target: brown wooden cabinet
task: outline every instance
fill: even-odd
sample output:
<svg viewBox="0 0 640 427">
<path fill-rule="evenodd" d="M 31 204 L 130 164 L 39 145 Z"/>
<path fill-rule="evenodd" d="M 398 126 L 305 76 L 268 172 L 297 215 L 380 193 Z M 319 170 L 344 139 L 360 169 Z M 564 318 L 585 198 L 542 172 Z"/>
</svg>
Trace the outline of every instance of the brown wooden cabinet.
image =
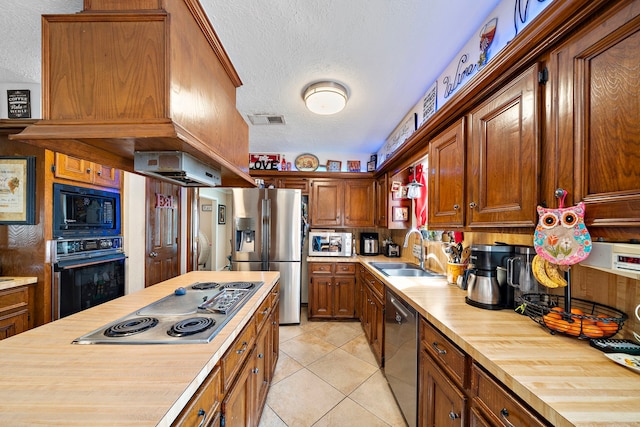
<svg viewBox="0 0 640 427">
<path fill-rule="evenodd" d="M 538 183 L 539 157 L 538 104 L 539 100 L 538 64 L 534 64 L 477 107 L 468 115 L 470 138 L 468 152 L 469 161 L 468 168 L 469 182 L 467 188 L 467 223 L 471 228 L 494 227 L 533 227 L 537 222 L 536 208 L 538 200 L 539 187 Z"/>
<path fill-rule="evenodd" d="M 174 423 L 174 426 L 182 425 L 189 426 L 199 425 L 206 426 L 216 426 L 216 420 L 219 420 L 220 415 L 221 397 L 221 371 L 218 365 L 209 375 L 186 407 Z"/>
<path fill-rule="evenodd" d="M 389 196 L 387 174 L 384 174 L 375 180 L 375 225 L 378 227 L 387 227 L 389 219 L 388 216 L 388 198 Z"/>
<path fill-rule="evenodd" d="M 429 195 L 428 223 L 430 228 L 460 228 L 465 226 L 465 147 L 465 122 L 464 117 L 430 141 L 429 150 L 429 183 L 428 187 Z"/>
<path fill-rule="evenodd" d="M 568 205 L 583 200 L 586 204 L 586 224 L 590 227 L 640 227 L 640 165 L 638 154 L 640 150 L 640 130 L 638 126 L 640 82 L 640 69 L 637 65 L 640 54 L 640 10 L 636 2 L 619 2 L 609 12 L 604 13 L 551 52 L 548 66 L 549 72 L 547 113 L 546 136 L 549 146 L 545 155 L 550 165 L 556 166 L 546 168 L 544 197 L 550 206 L 557 206 L 552 193 L 558 186 L 568 191 Z M 604 232 L 596 230 L 596 236 Z"/>
<path fill-rule="evenodd" d="M 419 385 L 419 412 L 418 417 L 420 426 L 466 426 L 468 415 L 468 397 L 465 391 L 468 387 L 469 381 L 470 358 L 452 342 L 425 320 L 421 318 L 419 329 L 420 338 Z"/>
<path fill-rule="evenodd" d="M 361 321 L 368 343 L 380 367 L 384 366 L 384 312 L 385 308 L 384 301 L 384 296 L 385 288 L 384 284 L 375 278 L 369 271 L 365 270 L 363 276 L 360 289 Z"/>
<path fill-rule="evenodd" d="M 310 320 L 326 319 L 341 320 L 350 320 L 356 318 L 356 263 L 320 263 L 314 262 L 309 264 L 309 289 L 308 316 Z"/>
<path fill-rule="evenodd" d="M 333 179 L 314 179 L 311 184 L 310 207 L 310 221 L 312 226 L 333 227 L 369 227 L 374 226 L 374 184 L 374 179 L 349 179 L 345 180 Z"/>
<path fill-rule="evenodd" d="M 0 340 L 7 338 L 25 331 L 29 329 L 29 323 L 31 315 L 29 301 L 29 286 L 19 286 L 21 287 L 12 288 L 0 291 Z"/>
<path fill-rule="evenodd" d="M 474 363 L 472 369 L 471 387 L 473 398 L 473 404 L 479 419 L 484 422 L 475 425 L 487 425 L 499 427 L 521 426 L 538 427 L 548 427 L 552 425 L 514 396 L 509 390 L 483 370 L 480 366 Z"/>
<path fill-rule="evenodd" d="M 266 188 L 272 186 L 275 188 L 296 189 L 300 189 L 302 194 L 305 195 L 309 193 L 309 179 L 305 177 L 280 177 L 273 175 L 251 175 L 256 179 L 262 179 Z"/>
<path fill-rule="evenodd" d="M 228 426 L 257 426 L 259 422 L 273 376 L 278 357 L 279 345 L 278 321 L 279 317 L 279 301 L 280 289 L 278 283 L 262 303 L 251 320 L 239 335 L 221 360 L 222 386 L 224 397 L 221 404 L 221 422 Z"/>
<path fill-rule="evenodd" d="M 99 186 L 118 188 L 120 187 L 120 170 L 109 166 L 99 164 L 75 157 L 59 153 L 55 153 L 55 157 L 54 174 L 55 178 L 66 179 Z"/>
</svg>

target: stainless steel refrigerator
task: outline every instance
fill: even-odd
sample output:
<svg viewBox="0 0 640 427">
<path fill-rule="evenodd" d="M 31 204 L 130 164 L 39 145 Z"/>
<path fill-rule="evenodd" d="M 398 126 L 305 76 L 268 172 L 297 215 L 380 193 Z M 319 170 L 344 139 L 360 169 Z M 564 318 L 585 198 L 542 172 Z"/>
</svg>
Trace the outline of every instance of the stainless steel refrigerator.
<svg viewBox="0 0 640 427">
<path fill-rule="evenodd" d="M 301 230 L 302 225 L 301 206 L 301 191 L 285 189 L 232 189 L 232 206 L 233 224 L 231 268 L 234 271 L 280 271 L 280 324 L 293 324 L 300 323 L 301 297 Z"/>
</svg>

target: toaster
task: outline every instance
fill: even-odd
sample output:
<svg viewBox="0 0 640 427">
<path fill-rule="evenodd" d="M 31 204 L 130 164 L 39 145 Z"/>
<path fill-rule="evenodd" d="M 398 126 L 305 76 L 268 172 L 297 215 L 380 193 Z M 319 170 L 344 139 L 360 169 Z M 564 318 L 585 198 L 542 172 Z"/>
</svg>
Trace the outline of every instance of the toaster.
<svg viewBox="0 0 640 427">
<path fill-rule="evenodd" d="M 386 245 L 385 254 L 387 257 L 400 257 L 400 248 L 398 244 L 392 243 L 390 243 Z"/>
</svg>

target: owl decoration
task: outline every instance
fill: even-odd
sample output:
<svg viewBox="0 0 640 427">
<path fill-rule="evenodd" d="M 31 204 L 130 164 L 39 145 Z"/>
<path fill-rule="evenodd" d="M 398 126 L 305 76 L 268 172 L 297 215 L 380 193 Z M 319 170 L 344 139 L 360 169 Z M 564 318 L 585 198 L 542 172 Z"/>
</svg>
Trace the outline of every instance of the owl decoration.
<svg viewBox="0 0 640 427">
<path fill-rule="evenodd" d="M 546 260 L 554 264 L 568 266 L 576 264 L 588 257 L 592 247 L 591 237 L 584 223 L 585 205 L 582 201 L 574 206 L 564 208 L 565 191 L 561 197 L 559 207 L 554 209 L 538 206 L 537 211 L 539 219 L 534 236 L 534 246 L 537 254 Z"/>
</svg>

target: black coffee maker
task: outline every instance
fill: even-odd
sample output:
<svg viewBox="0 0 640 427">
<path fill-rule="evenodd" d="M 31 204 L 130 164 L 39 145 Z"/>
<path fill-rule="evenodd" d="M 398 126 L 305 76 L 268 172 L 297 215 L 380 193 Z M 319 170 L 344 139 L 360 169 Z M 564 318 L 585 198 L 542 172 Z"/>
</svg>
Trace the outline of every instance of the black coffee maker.
<svg viewBox="0 0 640 427">
<path fill-rule="evenodd" d="M 360 255 L 370 256 L 379 254 L 379 250 L 378 243 L 379 245 L 378 237 L 378 233 L 360 233 Z"/>
<path fill-rule="evenodd" d="M 507 285 L 506 275 L 501 273 L 500 269 L 506 268 L 507 260 L 513 255 L 513 246 L 501 244 L 494 245 L 471 245 L 470 263 L 472 264 L 467 274 L 467 296 L 465 300 L 468 304 L 484 309 L 495 310 L 509 307 L 513 307 L 513 288 Z"/>
</svg>

